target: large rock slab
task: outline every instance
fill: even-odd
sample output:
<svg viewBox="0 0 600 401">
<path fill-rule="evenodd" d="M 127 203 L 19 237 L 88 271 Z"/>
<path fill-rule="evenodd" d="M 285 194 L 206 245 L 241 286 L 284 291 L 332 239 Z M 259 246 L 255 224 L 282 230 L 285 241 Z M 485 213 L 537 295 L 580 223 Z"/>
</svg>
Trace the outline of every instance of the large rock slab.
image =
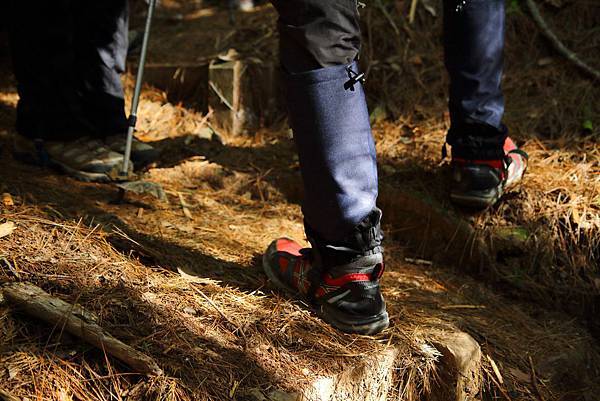
<svg viewBox="0 0 600 401">
<path fill-rule="evenodd" d="M 251 395 L 256 401 L 381 401 L 386 401 L 393 384 L 393 373 L 398 352 L 395 348 L 391 347 L 379 353 L 358 359 L 354 365 L 348 367 L 338 374 L 319 377 L 297 392 L 286 392 L 277 389 L 265 394 L 255 390 Z"/>
</svg>

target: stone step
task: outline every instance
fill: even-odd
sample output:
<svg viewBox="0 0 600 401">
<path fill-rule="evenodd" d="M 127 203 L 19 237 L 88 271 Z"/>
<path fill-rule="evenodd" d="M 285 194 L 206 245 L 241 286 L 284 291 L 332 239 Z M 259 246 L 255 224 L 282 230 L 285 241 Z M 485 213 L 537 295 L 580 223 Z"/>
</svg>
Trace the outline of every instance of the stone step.
<svg viewBox="0 0 600 401">
<path fill-rule="evenodd" d="M 322 376 L 305 385 L 301 391 L 287 392 L 280 390 L 273 390 L 265 394 L 256 389 L 250 395 L 257 401 L 385 401 L 391 398 L 394 387 L 394 372 L 397 366 L 412 364 L 413 355 L 401 352 L 399 348 L 392 346 L 377 354 L 360 358 L 351 366 L 336 374 L 328 376 Z M 435 360 L 436 365 L 431 371 L 437 375 L 437 379 L 433 377 L 429 379 L 435 384 L 430 393 L 429 401 L 467 401 L 474 400 L 480 392 L 482 383 L 482 353 L 479 345 L 469 334 L 462 332 L 446 333 L 434 342 L 423 346 L 423 352 L 427 353 Z M 398 398 L 402 400 L 410 398 Z"/>
</svg>

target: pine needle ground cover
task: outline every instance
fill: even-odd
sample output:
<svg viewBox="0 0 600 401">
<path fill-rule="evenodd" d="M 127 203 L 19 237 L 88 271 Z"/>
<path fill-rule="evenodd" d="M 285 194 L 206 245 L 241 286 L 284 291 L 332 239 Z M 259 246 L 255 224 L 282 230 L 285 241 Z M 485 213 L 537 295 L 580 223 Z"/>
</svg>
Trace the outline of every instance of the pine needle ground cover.
<svg viewBox="0 0 600 401">
<path fill-rule="evenodd" d="M 10 194 L 13 205 L 3 203 L 0 222 L 15 228 L 0 240 L 1 282 L 30 282 L 61 299 L 89 310 L 112 335 L 155 359 L 166 375 L 146 378 L 96 348 L 62 331 L 60 325 L 50 325 L 31 318 L 5 301 L 0 308 L 2 339 L 0 343 L 0 389 L 22 399 L 80 400 L 111 400 L 274 399 L 282 394 L 302 394 L 316 382 L 349 371 L 359 374 L 374 356 L 391 357 L 391 373 L 371 388 L 384 389 L 386 398 L 413 401 L 454 392 L 447 356 L 448 340 L 466 333 L 481 349 L 472 380 L 473 394 L 482 399 L 592 399 L 598 392 L 598 345 L 579 318 L 592 316 L 598 289 L 598 88 L 553 54 L 540 36 L 519 34 L 535 31 L 526 15 L 514 7 L 509 14 L 505 88 L 507 99 L 507 121 L 512 134 L 533 158 L 526 182 L 510 194 L 507 203 L 478 215 L 455 209 L 447 203 L 440 152 L 448 122 L 445 112 L 445 79 L 441 59 L 439 8 L 418 8 L 414 25 L 404 21 L 409 3 L 382 4 L 398 26 L 399 34 L 390 34 L 390 22 L 375 3 L 364 11 L 365 54 L 362 61 L 369 74 L 367 86 L 379 155 L 382 186 L 410 192 L 467 223 L 483 238 L 499 241 L 498 230 L 508 232 L 509 241 L 496 264 L 469 276 L 426 253 L 427 245 L 407 247 L 407 230 L 388 219 L 387 272 L 383 283 L 394 325 L 377 338 L 347 337 L 328 328 L 302 305 L 273 290 L 260 270 L 260 254 L 272 238 L 286 234 L 302 240 L 298 167 L 285 123 L 258 131 L 253 137 L 235 138 L 222 133 L 207 140 L 208 114 L 169 101 L 167 93 L 147 86 L 140 111 L 140 136 L 161 149 L 163 158 L 145 177 L 166 187 L 168 203 L 133 196 L 118 205 L 116 188 L 81 183 L 16 163 L 8 154 L 17 98 L 13 81 L 4 82 L 0 97 L 0 130 L 3 147 L 1 191 Z M 175 62 L 193 62 L 234 47 L 243 55 L 267 59 L 276 56 L 275 12 L 266 5 L 240 18 L 236 30 L 228 26 L 226 12 L 167 1 L 157 27 L 156 63 L 164 56 Z M 582 28 L 597 26 L 598 6 L 587 1 L 543 8 L 559 35 L 591 63 L 598 58 L 598 32 Z M 168 44 L 174 30 L 194 37 Z M 558 304 L 567 314 L 553 310 Z"/>
</svg>

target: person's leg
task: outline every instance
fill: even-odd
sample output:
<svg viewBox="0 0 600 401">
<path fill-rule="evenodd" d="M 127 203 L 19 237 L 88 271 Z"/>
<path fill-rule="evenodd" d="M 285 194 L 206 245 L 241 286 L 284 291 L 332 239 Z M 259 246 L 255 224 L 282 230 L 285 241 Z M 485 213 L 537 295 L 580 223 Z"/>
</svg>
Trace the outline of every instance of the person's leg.
<svg viewBox="0 0 600 401">
<path fill-rule="evenodd" d="M 305 190 L 305 198 L 303 208 L 307 224 L 327 240 L 340 240 L 357 224 L 374 209 L 377 195 L 377 175 L 375 153 L 362 83 L 356 82 L 351 89 L 346 89 L 344 85 L 350 81 L 348 69 L 358 73 L 358 67 L 354 62 L 359 52 L 360 34 L 355 0 L 283 0 L 273 2 L 280 15 L 280 54 L 289 112 L 289 118 L 298 150 Z"/>
<path fill-rule="evenodd" d="M 14 70 L 20 99 L 17 108 L 17 133 L 13 150 L 16 157 L 26 162 L 55 167 L 79 179 L 90 181 L 106 181 L 108 172 L 122 160 L 122 155 L 112 151 L 100 142 L 89 139 L 97 130 L 84 111 L 79 82 L 75 46 L 75 19 L 74 2 L 70 0 L 61 0 L 50 2 L 36 2 L 9 0 L 7 6 L 7 17 Z"/>
<path fill-rule="evenodd" d="M 71 1 L 63 0 L 48 2 L 35 2 L 16 0 L 9 0 L 7 5 L 7 18 L 14 72 L 17 80 L 19 99 L 17 110 L 17 131 L 25 137 L 51 140 L 72 139 L 85 135 L 89 125 L 84 121 L 75 87 L 75 76 L 73 44 L 73 14 L 71 8 Z"/>
<path fill-rule="evenodd" d="M 446 141 L 451 145 L 454 168 L 454 181 L 451 196 L 454 201 L 469 206 L 485 207 L 495 203 L 501 195 L 506 185 L 520 179 L 526 166 L 525 156 L 516 152 L 516 145 L 508 138 L 507 129 L 503 124 L 504 102 L 501 86 L 503 63 L 505 4 L 504 0 L 469 0 L 465 2 L 454 0 L 444 0 L 444 28 L 445 62 L 450 78 L 450 106 L 451 126 Z"/>
<path fill-rule="evenodd" d="M 83 112 L 95 128 L 95 137 L 103 140 L 115 152 L 123 153 L 125 149 L 125 134 L 127 130 L 127 120 L 125 112 L 124 91 L 121 82 L 121 74 L 125 71 L 128 43 L 129 4 L 127 0 L 110 0 L 90 3 L 78 1 L 75 7 L 76 16 L 75 23 L 75 43 L 76 65 Z M 132 145 L 131 160 L 138 169 L 157 159 L 158 153 L 153 147 L 135 139 Z"/>
<path fill-rule="evenodd" d="M 294 133 L 305 190 L 303 208 L 307 236 L 313 247 L 310 259 L 306 253 L 300 253 L 298 245 L 285 239 L 274 241 L 265 255 L 265 269 L 270 278 L 279 285 L 317 301 L 321 314 L 325 320 L 344 331 L 366 333 L 374 333 L 388 326 L 388 318 L 379 289 L 378 281 L 383 270 L 380 223 L 381 213 L 376 207 L 377 189 L 377 172 L 374 146 L 362 83 L 355 79 L 359 69 L 355 61 L 359 53 L 360 39 L 357 4 L 356 0 L 275 0 L 274 4 L 279 13 L 280 51 L 283 78 L 288 102 L 289 121 Z"/>
<path fill-rule="evenodd" d="M 124 104 L 124 94 L 120 76 L 124 72 L 128 42 L 128 2 L 124 0 L 110 0 L 89 2 L 75 1 L 73 6 L 75 14 L 74 25 L 74 37 L 75 67 L 77 72 L 78 90 L 81 96 L 83 111 L 96 130 L 95 135 L 102 138 L 112 135 L 126 132 L 127 126 Z"/>
<path fill-rule="evenodd" d="M 450 98 L 449 107 L 453 126 L 459 126 L 470 120 L 500 129 L 504 110 L 504 100 L 501 88 L 501 82 L 503 67 L 504 29 L 505 11 L 504 0 L 468 0 L 462 8 L 457 8 L 457 0 L 444 0 L 444 30 L 445 60 L 450 79 Z"/>
</svg>

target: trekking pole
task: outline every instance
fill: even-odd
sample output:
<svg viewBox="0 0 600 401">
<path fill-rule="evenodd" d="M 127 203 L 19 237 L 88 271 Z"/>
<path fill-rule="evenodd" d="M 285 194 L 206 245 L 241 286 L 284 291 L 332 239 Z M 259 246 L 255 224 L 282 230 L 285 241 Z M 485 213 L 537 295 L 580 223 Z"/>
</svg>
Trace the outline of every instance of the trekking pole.
<svg viewBox="0 0 600 401">
<path fill-rule="evenodd" d="M 136 76 L 136 80 L 129 118 L 128 119 L 128 129 L 125 149 L 121 174 L 124 178 L 128 176 L 133 136 L 137 120 L 137 113 L 141 91 L 145 64 L 150 33 L 152 19 L 156 3 L 156 0 L 149 0 L 148 3 L 149 4 L 144 33 L 139 63 Z"/>
</svg>

